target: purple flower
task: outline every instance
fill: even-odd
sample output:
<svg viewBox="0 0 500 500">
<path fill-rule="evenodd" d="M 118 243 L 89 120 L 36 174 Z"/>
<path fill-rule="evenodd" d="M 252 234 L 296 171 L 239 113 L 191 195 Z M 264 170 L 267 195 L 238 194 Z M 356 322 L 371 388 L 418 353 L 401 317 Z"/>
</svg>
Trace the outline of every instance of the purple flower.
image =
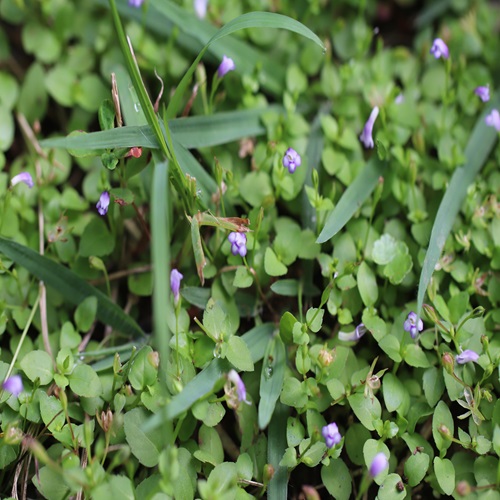
<svg viewBox="0 0 500 500">
<path fill-rule="evenodd" d="M 340 340 L 345 341 L 357 341 L 366 333 L 367 329 L 363 323 L 360 323 L 355 329 L 354 331 L 348 333 L 340 331 L 339 332 L 338 336 Z"/>
<path fill-rule="evenodd" d="M 496 109 L 492 109 L 492 111 L 486 116 L 485 121 L 486 125 L 489 126 L 493 127 L 498 131 L 500 132 L 500 114 L 498 110 Z"/>
<path fill-rule="evenodd" d="M 376 105 L 371 112 L 369 117 L 365 125 L 362 133 L 360 134 L 359 138 L 366 148 L 374 148 L 374 142 L 372 136 L 372 132 L 375 121 L 379 113 L 379 109 Z"/>
<path fill-rule="evenodd" d="M 244 384 L 241 378 L 237 372 L 232 368 L 227 375 L 228 380 L 233 383 L 236 389 L 236 393 L 239 401 L 247 404 L 251 404 L 246 397 L 246 389 Z"/>
<path fill-rule="evenodd" d="M 183 275 L 176 269 L 172 269 L 171 271 L 170 278 L 170 282 L 172 294 L 174 295 L 174 301 L 177 306 L 177 302 L 178 303 L 180 295 L 179 290 L 180 292 L 180 285 L 182 278 L 183 280 Z"/>
<path fill-rule="evenodd" d="M 443 57 L 444 59 L 448 59 L 449 55 L 449 50 L 447 46 L 444 41 L 440 38 L 436 38 L 433 42 L 430 52 L 437 59 Z"/>
<path fill-rule="evenodd" d="M 293 174 L 297 168 L 301 165 L 301 156 L 292 148 L 288 148 L 283 157 L 282 162 L 283 166 L 288 170 L 290 174 Z"/>
<path fill-rule="evenodd" d="M 336 423 L 330 423 L 322 428 L 322 434 L 325 440 L 326 446 L 330 448 L 337 444 L 341 441 L 342 437 L 339 431 Z"/>
<path fill-rule="evenodd" d="M 407 318 L 404 323 L 404 330 L 410 333 L 411 337 L 414 339 L 419 335 L 417 334 L 423 330 L 423 322 L 419 317 L 417 323 L 417 314 L 412 311 L 409 313 Z"/>
<path fill-rule="evenodd" d="M 478 86 L 474 91 L 475 94 L 480 97 L 480 98 L 483 102 L 487 102 L 490 100 L 489 87 L 487 86 Z"/>
<path fill-rule="evenodd" d="M 403 93 L 401 93 L 397 95 L 394 101 L 396 105 L 397 103 L 398 105 L 404 102 L 404 97 Z"/>
<path fill-rule="evenodd" d="M 2 386 L 5 391 L 9 392 L 13 395 L 17 397 L 24 389 L 21 376 L 19 375 L 13 375 L 8 378 L 3 382 Z"/>
<path fill-rule="evenodd" d="M 107 213 L 110 201 L 110 197 L 109 192 L 105 191 L 101 193 L 99 200 L 96 205 L 97 210 L 100 215 L 103 216 Z"/>
<path fill-rule="evenodd" d="M 224 55 L 222 61 L 219 66 L 217 71 L 218 75 L 219 79 L 220 78 L 224 77 L 227 73 L 235 69 L 236 67 L 234 61 L 230 58 L 225 55 Z"/>
<path fill-rule="evenodd" d="M 144 0 L 128 0 L 128 5 L 132 7 L 138 8 L 141 7 L 144 2 Z"/>
<path fill-rule="evenodd" d="M 464 364 L 468 362 L 476 362 L 479 358 L 479 354 L 472 350 L 467 349 L 462 352 L 456 356 L 456 362 L 459 364 Z"/>
<path fill-rule="evenodd" d="M 196 14 L 199 19 L 201 19 L 205 18 L 207 12 L 207 8 L 208 0 L 194 0 L 194 9 Z"/>
<path fill-rule="evenodd" d="M 32 177 L 30 173 L 26 172 L 21 172 L 21 173 L 15 176 L 11 179 L 11 185 L 14 186 L 19 183 L 22 182 L 26 184 L 31 189 L 34 185 Z"/>
<path fill-rule="evenodd" d="M 247 242 L 247 238 L 244 233 L 236 232 L 232 232 L 228 235 L 228 239 L 231 244 L 231 252 L 235 255 L 239 255 L 243 257 L 247 254 L 247 250 L 246 246 Z"/>
<path fill-rule="evenodd" d="M 369 470 L 369 472 L 372 477 L 375 477 L 382 472 L 387 468 L 389 464 L 386 455 L 382 452 L 378 452 L 380 453 L 376 454 L 371 463 Z"/>
</svg>

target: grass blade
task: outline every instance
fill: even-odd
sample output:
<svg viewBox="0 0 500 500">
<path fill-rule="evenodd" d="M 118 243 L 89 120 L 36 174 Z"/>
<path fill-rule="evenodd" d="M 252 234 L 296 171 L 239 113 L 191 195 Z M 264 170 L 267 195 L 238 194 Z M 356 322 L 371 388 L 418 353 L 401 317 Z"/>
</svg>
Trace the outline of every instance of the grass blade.
<svg viewBox="0 0 500 500">
<path fill-rule="evenodd" d="M 263 109 L 256 109 L 218 113 L 211 116 L 197 116 L 174 119 L 168 122 L 173 139 L 185 148 L 189 149 L 215 146 L 228 143 L 249 136 L 259 136 L 265 134 L 265 129 L 261 124 L 261 118 L 264 113 L 283 110 L 280 106 L 270 106 Z M 159 146 L 149 125 L 144 126 L 126 126 L 113 129 L 74 136 L 58 137 L 46 139 L 39 142 L 43 148 L 81 149 L 91 150 L 98 149 L 128 148 L 139 146 L 157 150 Z"/>
<path fill-rule="evenodd" d="M 287 420 L 289 412 L 288 407 L 278 402 L 269 428 L 268 445 L 268 463 L 272 465 L 274 469 L 274 475 L 269 483 L 268 490 L 268 498 L 275 500 L 286 500 L 288 497 L 288 479 L 287 468 L 279 465 L 279 463 L 283 457 L 287 446 L 286 432 L 287 424 Z"/>
<path fill-rule="evenodd" d="M 266 428 L 270 421 L 272 416 L 283 385 L 286 363 L 286 355 L 284 343 L 278 333 L 269 340 L 265 354 L 261 373 L 260 388 L 260 400 L 258 410 L 258 420 L 260 429 Z"/>
<path fill-rule="evenodd" d="M 97 298 L 98 307 L 96 317 L 105 324 L 110 325 L 115 329 L 134 337 L 146 335 L 138 324 L 117 305 L 110 300 L 104 293 L 89 284 L 67 268 L 46 257 L 42 256 L 33 250 L 10 240 L 0 237 L 0 252 L 19 265 L 25 268 L 32 274 L 49 286 L 53 288 L 67 301 L 77 306 L 85 299 L 92 296 Z"/>
<path fill-rule="evenodd" d="M 177 114 L 186 90 L 198 64 L 211 44 L 239 30 L 250 28 L 277 28 L 286 29 L 299 34 L 313 41 L 324 50 L 325 49 L 320 39 L 309 29 L 299 22 L 291 18 L 279 14 L 264 12 L 253 12 L 237 17 L 216 32 L 200 52 L 182 79 L 169 103 L 166 114 L 168 119 L 174 118 Z M 162 12 L 168 12 L 169 7 L 165 3 L 158 0 L 152 4 Z"/>
<path fill-rule="evenodd" d="M 386 163 L 374 155 L 369 161 L 354 181 L 347 189 L 327 219 L 324 227 L 317 239 L 317 243 L 323 243 L 327 241 L 340 231 L 370 195 L 379 182 L 379 178 L 383 176 Z"/>
<path fill-rule="evenodd" d="M 453 224 L 465 198 L 469 186 L 478 175 L 494 146 L 498 137 L 498 132 L 485 124 L 485 117 L 492 109 L 500 107 L 500 99 L 499 97 L 483 112 L 475 126 L 465 150 L 465 165 L 456 169 L 447 188 L 440 205 L 434 222 L 428 247 L 420 276 L 417 300 L 417 315 L 420 316 L 425 294 L 431 278 Z"/>
</svg>

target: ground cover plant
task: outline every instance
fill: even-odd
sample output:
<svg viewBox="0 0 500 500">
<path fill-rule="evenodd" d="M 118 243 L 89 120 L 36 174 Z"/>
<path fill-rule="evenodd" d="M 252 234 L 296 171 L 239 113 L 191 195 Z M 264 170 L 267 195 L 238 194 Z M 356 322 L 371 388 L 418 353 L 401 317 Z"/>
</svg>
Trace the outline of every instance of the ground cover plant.
<svg viewBox="0 0 500 500">
<path fill-rule="evenodd" d="M 500 322 L 500 151 L 497 140 L 500 128 L 498 4 L 481 0 L 406 1 L 250 0 L 241 1 L 101 0 L 0 0 L 0 381 L 0 493 L 3 498 L 279 499 L 292 498 L 500 498 L 499 326 Z"/>
</svg>

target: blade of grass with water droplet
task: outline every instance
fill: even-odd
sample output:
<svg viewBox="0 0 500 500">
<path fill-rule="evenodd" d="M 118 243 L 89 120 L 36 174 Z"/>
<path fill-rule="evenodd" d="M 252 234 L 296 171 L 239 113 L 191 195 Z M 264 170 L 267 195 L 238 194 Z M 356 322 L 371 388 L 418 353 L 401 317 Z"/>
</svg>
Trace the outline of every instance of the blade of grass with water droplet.
<svg viewBox="0 0 500 500">
<path fill-rule="evenodd" d="M 284 344 L 278 333 L 269 340 L 264 357 L 261 373 L 260 386 L 259 392 L 260 396 L 258 411 L 258 416 L 259 428 L 263 429 L 267 427 L 270 421 L 282 389 L 286 364 L 286 354 Z"/>
<path fill-rule="evenodd" d="M 286 431 L 289 412 L 289 408 L 278 401 L 269 427 L 268 438 L 268 463 L 272 465 L 274 469 L 274 474 L 268 486 L 268 499 L 285 500 L 288 498 L 288 473 L 287 468 L 279 465 L 287 446 Z"/>
</svg>

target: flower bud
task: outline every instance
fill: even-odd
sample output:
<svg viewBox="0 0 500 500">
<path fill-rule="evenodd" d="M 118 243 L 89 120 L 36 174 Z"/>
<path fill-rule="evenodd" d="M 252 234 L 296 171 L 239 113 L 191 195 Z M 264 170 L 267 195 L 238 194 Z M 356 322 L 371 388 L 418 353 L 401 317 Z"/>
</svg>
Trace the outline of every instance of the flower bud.
<svg viewBox="0 0 500 500">
<path fill-rule="evenodd" d="M 456 488 L 456 492 L 459 496 L 463 496 L 464 497 L 469 495 L 472 493 L 472 489 L 468 482 L 464 480 L 457 482 Z"/>
<path fill-rule="evenodd" d="M 453 436 L 447 426 L 446 426 L 442 424 L 438 428 L 439 433 L 445 438 L 449 440 L 451 440 Z"/>
<path fill-rule="evenodd" d="M 321 349 L 318 355 L 318 363 L 323 367 L 327 367 L 331 365 L 335 359 L 336 355 L 336 351 L 334 350 L 331 351 L 324 348 L 322 349 Z"/>
<path fill-rule="evenodd" d="M 442 364 L 445 369 L 450 375 L 453 374 L 454 368 L 454 359 L 450 352 L 445 352 L 442 356 Z"/>
<path fill-rule="evenodd" d="M 320 500 L 321 498 L 317 490 L 313 486 L 307 485 L 303 485 L 302 488 L 302 495 L 299 497 L 304 499 L 305 500 Z"/>
</svg>

